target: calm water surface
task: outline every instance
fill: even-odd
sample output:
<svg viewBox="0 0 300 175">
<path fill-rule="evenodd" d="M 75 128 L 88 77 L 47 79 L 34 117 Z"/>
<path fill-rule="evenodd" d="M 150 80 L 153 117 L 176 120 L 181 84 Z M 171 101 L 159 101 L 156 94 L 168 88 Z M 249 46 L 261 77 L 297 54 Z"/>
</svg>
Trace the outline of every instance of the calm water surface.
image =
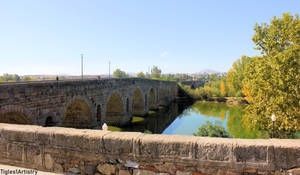
<svg viewBox="0 0 300 175">
<path fill-rule="evenodd" d="M 176 135 L 192 135 L 197 132 L 199 127 L 209 121 L 213 123 L 216 121 L 224 127 L 229 133 L 230 137 L 237 138 L 269 138 L 268 134 L 264 132 L 260 131 L 256 128 L 250 127 L 250 124 L 243 115 L 244 115 L 245 106 L 241 105 L 230 105 L 222 103 L 196 102 L 192 104 L 185 102 L 183 103 L 175 103 L 171 104 L 168 108 L 161 109 L 154 114 L 145 118 L 143 122 L 132 124 L 121 130 L 128 131 L 149 132 L 157 134 Z"/>
<path fill-rule="evenodd" d="M 191 135 L 197 132 L 199 127 L 204 124 L 208 121 L 213 122 L 211 123 L 217 122 L 223 126 L 229 133 L 230 137 L 239 138 L 267 138 L 268 136 L 260 132 L 255 128 L 254 129 L 249 127 L 249 123 L 244 119 L 243 120 L 244 110 L 245 106 L 241 105 L 230 105 L 222 103 L 197 102 L 196 102 L 181 113 L 161 134 L 176 135 Z"/>
</svg>

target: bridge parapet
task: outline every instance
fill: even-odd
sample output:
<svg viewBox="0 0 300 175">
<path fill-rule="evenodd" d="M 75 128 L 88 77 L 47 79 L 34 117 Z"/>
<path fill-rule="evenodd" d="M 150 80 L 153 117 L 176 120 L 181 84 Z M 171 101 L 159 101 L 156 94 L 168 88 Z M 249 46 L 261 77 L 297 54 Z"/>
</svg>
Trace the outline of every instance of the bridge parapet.
<svg viewBox="0 0 300 175">
<path fill-rule="evenodd" d="M 260 139 L 239 139 L 209 138 L 188 136 L 153 135 L 131 132 L 114 132 L 83 129 L 77 129 L 53 127 L 48 128 L 37 126 L 0 124 L 0 163 L 18 166 L 52 172 L 75 172 L 83 174 L 93 174 L 97 172 L 104 174 L 149 174 L 153 175 L 161 173 L 170 174 L 254 174 L 284 174 L 295 168 L 300 168 L 300 140 Z"/>
</svg>

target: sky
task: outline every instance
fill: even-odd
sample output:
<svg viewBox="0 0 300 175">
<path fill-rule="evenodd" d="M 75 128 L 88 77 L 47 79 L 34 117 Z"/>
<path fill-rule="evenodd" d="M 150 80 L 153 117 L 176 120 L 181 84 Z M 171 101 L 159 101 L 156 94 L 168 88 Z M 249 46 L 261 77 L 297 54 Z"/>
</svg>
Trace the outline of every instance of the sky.
<svg viewBox="0 0 300 175">
<path fill-rule="evenodd" d="M 254 33 L 253 27 L 256 23 L 269 22 L 273 16 L 281 17 L 282 13 L 289 12 L 293 15 L 300 12 L 300 0 L 294 0 L 198 0 L 57 0 L 0 0 L 0 75 L 4 73 L 15 73 L 21 75 L 51 74 L 56 75 L 81 75 L 81 61 L 80 54 L 84 54 L 84 74 L 95 75 L 108 74 L 109 66 L 108 62 L 110 61 L 112 71 L 118 68 L 130 73 L 145 72 L 154 65 L 158 66 L 164 73 L 193 73 L 206 69 L 210 69 L 222 72 L 228 71 L 234 61 L 243 55 L 253 56 L 259 54 L 251 39 Z"/>
</svg>

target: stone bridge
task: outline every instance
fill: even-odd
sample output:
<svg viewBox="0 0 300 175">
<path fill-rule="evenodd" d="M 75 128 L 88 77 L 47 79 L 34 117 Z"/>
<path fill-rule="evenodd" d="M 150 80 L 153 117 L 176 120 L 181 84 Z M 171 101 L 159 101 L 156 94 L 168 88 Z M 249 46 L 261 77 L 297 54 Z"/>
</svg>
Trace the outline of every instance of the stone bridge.
<svg viewBox="0 0 300 175">
<path fill-rule="evenodd" d="M 45 126 L 57 126 L 81 128 L 94 128 L 100 126 L 105 122 L 112 125 L 123 125 L 129 122 L 133 115 L 145 116 L 150 109 L 157 109 L 159 105 L 168 105 L 177 95 L 177 84 L 174 82 L 170 82 L 146 79 L 132 78 L 125 79 L 112 79 L 90 80 L 54 81 L 11 83 L 0 84 L 0 123 L 31 124 Z"/>
<path fill-rule="evenodd" d="M 190 86 L 193 90 L 194 89 L 201 87 L 204 87 L 204 84 L 208 81 L 202 80 L 198 80 L 194 81 L 181 81 L 181 84 L 184 85 Z"/>
</svg>

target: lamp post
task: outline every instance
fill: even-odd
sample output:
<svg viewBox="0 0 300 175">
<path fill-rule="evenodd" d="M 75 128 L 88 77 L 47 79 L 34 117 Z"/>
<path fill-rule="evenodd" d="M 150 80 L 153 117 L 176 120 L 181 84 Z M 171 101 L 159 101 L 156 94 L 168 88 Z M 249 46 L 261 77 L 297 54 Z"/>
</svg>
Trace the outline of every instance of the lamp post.
<svg viewBox="0 0 300 175">
<path fill-rule="evenodd" d="M 274 138 L 274 123 L 276 120 L 276 116 L 273 114 L 272 113 L 271 119 L 273 123 L 272 130 L 272 138 Z"/>
<path fill-rule="evenodd" d="M 81 79 L 83 79 L 83 58 L 84 54 L 81 54 Z"/>
</svg>

